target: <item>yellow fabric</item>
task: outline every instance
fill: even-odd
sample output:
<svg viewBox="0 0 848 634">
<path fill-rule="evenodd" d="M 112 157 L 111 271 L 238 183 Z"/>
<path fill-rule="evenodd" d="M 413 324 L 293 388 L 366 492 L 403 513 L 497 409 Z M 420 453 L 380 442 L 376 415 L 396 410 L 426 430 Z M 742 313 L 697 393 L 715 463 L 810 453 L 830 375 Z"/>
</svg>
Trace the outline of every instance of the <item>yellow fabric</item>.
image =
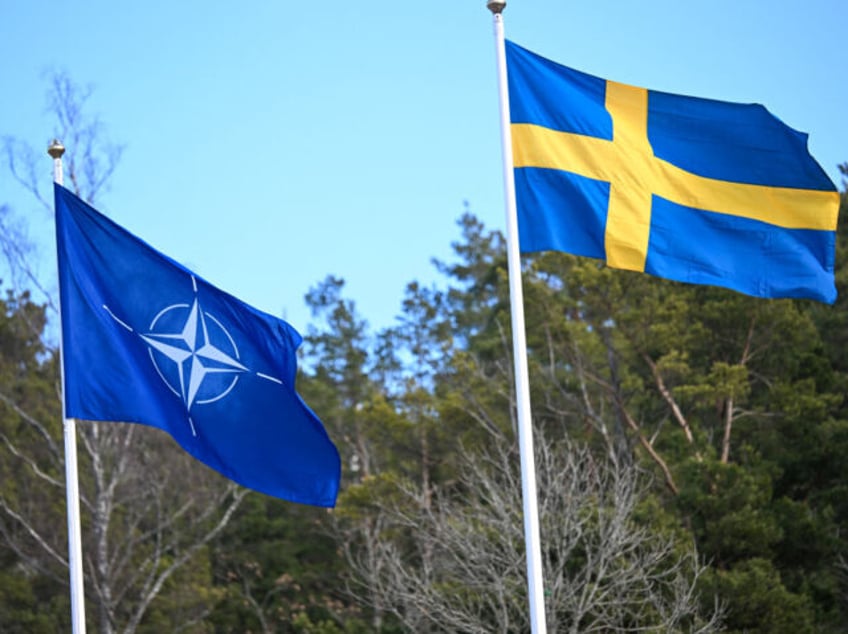
<svg viewBox="0 0 848 634">
<path fill-rule="evenodd" d="M 757 220 L 790 229 L 836 230 L 839 204 L 838 192 L 762 186 L 711 179 L 688 172 L 654 156 L 647 134 L 648 94 L 645 89 L 607 81 L 605 105 L 613 121 L 613 140 L 609 140 L 552 130 L 531 124 L 511 124 L 514 166 L 556 169 L 610 183 L 610 190 L 605 239 L 608 264 L 613 267 L 639 271 L 644 271 L 649 238 L 652 195 L 657 195 L 672 202 L 689 207 Z M 822 214 L 823 209 L 833 210 L 828 214 Z"/>
</svg>

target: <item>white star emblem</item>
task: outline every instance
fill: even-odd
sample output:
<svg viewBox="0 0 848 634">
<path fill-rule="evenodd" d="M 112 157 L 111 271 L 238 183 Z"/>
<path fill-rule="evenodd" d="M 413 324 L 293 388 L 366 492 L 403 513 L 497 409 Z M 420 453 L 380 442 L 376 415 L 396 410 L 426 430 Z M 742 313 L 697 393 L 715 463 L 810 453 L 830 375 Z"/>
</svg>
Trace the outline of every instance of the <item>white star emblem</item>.
<svg viewBox="0 0 848 634">
<path fill-rule="evenodd" d="M 248 371 L 238 360 L 212 343 L 209 337 L 207 321 L 211 316 L 204 314 L 196 297 L 184 325 L 179 332 L 151 332 L 139 335 L 151 348 L 159 352 L 176 365 L 179 381 L 179 394 L 189 411 L 195 401 L 199 390 L 204 380 L 211 374 L 231 374 L 236 375 Z M 223 397 L 234 385 L 238 377 L 234 376 L 233 380 L 224 392 L 200 402 L 210 402 Z M 154 328 L 159 317 L 177 306 L 172 306 L 161 312 L 153 321 L 150 329 Z M 169 386 L 177 392 L 176 386 Z"/>
<path fill-rule="evenodd" d="M 105 303 L 101 306 L 119 326 L 141 338 L 147 345 L 151 361 L 159 376 L 169 389 L 183 401 L 193 436 L 198 434 L 190 413 L 192 405 L 203 405 L 217 401 L 227 396 L 237 383 L 240 375 L 252 371 L 239 361 L 239 352 L 236 343 L 223 324 L 210 313 L 204 312 L 197 298 L 197 284 L 193 275 L 192 284 L 195 295 L 193 304 L 182 303 L 170 305 L 159 312 L 153 319 L 146 333 L 137 332 L 132 325 L 117 315 Z M 254 376 L 278 385 L 283 385 L 282 379 L 255 370 Z M 230 383 L 212 380 L 213 375 L 219 377 L 223 375 L 231 375 Z M 184 322 L 180 317 L 181 311 L 189 310 Z M 166 362 L 167 368 L 160 367 L 160 361 Z M 210 323 L 214 334 L 210 338 Z"/>
</svg>

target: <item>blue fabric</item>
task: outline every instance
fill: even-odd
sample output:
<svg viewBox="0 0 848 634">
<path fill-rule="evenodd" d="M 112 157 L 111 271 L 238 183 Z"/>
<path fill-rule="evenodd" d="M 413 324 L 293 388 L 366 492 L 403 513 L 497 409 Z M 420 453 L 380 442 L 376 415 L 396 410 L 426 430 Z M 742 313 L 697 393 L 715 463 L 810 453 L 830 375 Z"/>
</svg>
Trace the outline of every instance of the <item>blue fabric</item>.
<svg viewBox="0 0 848 634">
<path fill-rule="evenodd" d="M 105 217 L 67 190 L 56 185 L 55 196 L 65 384 L 66 415 L 75 419 L 146 424 L 166 431 L 192 456 L 247 488 L 299 503 L 328 507 L 335 505 L 340 479 L 340 457 L 319 419 L 295 392 L 296 352 L 302 337 L 286 322 L 257 310 L 213 286 Z"/>
<path fill-rule="evenodd" d="M 715 179 L 760 185 L 829 191 L 833 189 L 833 184 L 817 162 L 811 159 L 807 150 L 807 134 L 791 129 L 760 104 L 741 104 L 648 91 L 648 134 L 655 156 L 695 174 Z"/>
<path fill-rule="evenodd" d="M 652 212 L 650 241 L 645 271 L 653 275 L 687 283 L 720 285 L 760 297 L 810 298 L 832 303 L 834 295 L 815 289 L 833 289 L 833 254 L 835 250 L 835 234 L 831 232 L 781 228 L 758 221 L 681 206 L 654 196 Z M 824 269 L 820 262 L 828 262 Z"/>
<path fill-rule="evenodd" d="M 563 132 L 569 132 L 606 139 L 612 139 L 612 121 L 605 108 L 606 81 L 579 71 L 559 65 L 506 40 L 506 48 L 508 68 L 508 90 L 510 102 L 511 123 L 532 123 Z"/>
<path fill-rule="evenodd" d="M 609 183 L 554 169 L 522 169 L 515 172 L 516 203 L 521 212 L 518 217 L 521 251 L 530 252 L 557 250 L 575 255 L 605 259 L 604 231 L 609 194 Z M 547 201 L 563 197 L 570 203 L 561 207 L 558 213 L 547 213 Z"/>
</svg>

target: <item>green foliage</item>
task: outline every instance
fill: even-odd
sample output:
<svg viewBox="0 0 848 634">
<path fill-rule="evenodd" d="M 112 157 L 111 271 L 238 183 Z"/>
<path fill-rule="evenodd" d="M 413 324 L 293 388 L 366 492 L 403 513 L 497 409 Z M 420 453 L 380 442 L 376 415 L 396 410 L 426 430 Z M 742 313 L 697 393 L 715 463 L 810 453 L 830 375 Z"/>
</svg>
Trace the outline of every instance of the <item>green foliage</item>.
<svg viewBox="0 0 848 634">
<path fill-rule="evenodd" d="M 717 569 L 704 581 L 703 588 L 706 595 L 717 594 L 726 602 L 729 614 L 726 631 L 732 634 L 802 634 L 824 631 L 815 625 L 813 605 L 809 597 L 788 591 L 782 582 L 779 573 L 768 559 L 750 558 L 727 570 Z"/>
<path fill-rule="evenodd" d="M 753 299 L 721 289 L 677 284 L 558 253 L 540 254 L 524 261 L 524 292 L 533 420 L 539 438 L 551 439 L 539 451 L 546 583 L 552 622 L 584 629 L 613 617 L 600 606 L 576 601 L 604 589 L 620 609 L 616 631 L 661 628 L 680 588 L 695 582 L 701 607 L 664 631 L 712 631 L 709 619 L 718 603 L 728 632 L 845 632 L 848 619 L 848 254 L 848 227 L 838 229 L 836 275 L 839 297 L 834 305 Z M 315 320 L 307 335 L 298 390 L 324 421 L 343 458 L 343 488 L 335 511 L 307 508 L 252 493 L 221 536 L 167 583 L 137 631 L 240 632 L 327 634 L 523 631 L 526 602 L 520 505 L 510 316 L 504 239 L 467 212 L 461 218 L 454 263 L 436 262 L 447 286 L 408 284 L 396 325 L 373 335 L 344 290 L 344 280 L 330 275 L 306 295 Z M 55 395 L 57 364 L 44 340 L 45 308 L 9 293 L 0 305 L 0 430 L 6 453 L 0 463 L 0 497 L 42 525 L 55 525 L 55 543 L 65 540 L 62 497 L 33 472 L 62 481 L 54 456 L 61 431 Z M 0 632 L 47 632 L 67 629 L 67 591 L 54 568 L 41 566 L 32 543 L 15 550 L 25 530 L 0 513 Z M 608 528 L 627 526 L 626 536 L 642 540 L 605 563 L 602 574 L 593 568 L 602 546 L 622 537 Z M 157 444 L 145 441 L 143 465 L 181 473 L 179 463 L 160 460 Z M 643 564 L 651 582 L 616 585 L 614 580 L 637 569 Z M 645 485 L 617 498 L 635 473 L 647 474 Z M 568 459 L 585 459 L 578 474 L 564 479 Z M 588 484 L 609 462 L 617 476 Z M 25 420 L 27 411 L 46 423 L 42 431 Z M 426 600 L 440 601 L 445 611 L 425 611 Z M 125 509 L 117 510 L 115 522 L 131 524 Z"/>
<path fill-rule="evenodd" d="M 46 488 L 34 473 L 37 469 L 60 482 L 62 475 L 52 458 L 59 449 L 55 439 L 61 435 L 61 417 L 56 398 L 56 363 L 42 340 L 46 319 L 46 306 L 34 304 L 27 292 L 17 296 L 8 291 L 5 300 L 0 300 L 0 506 L 0 534 L 5 538 L 0 550 L 0 632 L 51 632 L 68 629 L 70 610 L 66 587 L 56 580 L 53 569 L 43 566 L 35 555 L 37 547 L 20 524 L 3 509 L 14 509 L 42 525 L 51 525 L 55 528 L 51 538 L 60 544 L 65 540 L 64 499 L 60 488 Z M 45 427 L 30 425 L 30 420 L 45 421 Z M 18 549 L 10 548 L 7 540 L 17 543 Z"/>
<path fill-rule="evenodd" d="M 770 557 L 773 549 L 782 536 L 781 527 L 768 509 L 772 496 L 770 475 L 767 471 L 744 468 L 736 464 L 722 464 L 713 459 L 698 462 L 692 461 L 682 469 L 684 485 L 676 501 L 676 506 L 690 524 L 697 540 L 701 553 L 718 568 L 726 568 L 741 560 L 756 557 Z"/>
<path fill-rule="evenodd" d="M 300 632 L 298 623 L 336 621 L 346 609 L 339 599 L 341 592 L 336 584 L 339 573 L 339 560 L 327 524 L 328 514 L 326 510 L 287 503 L 267 496 L 250 494 L 218 543 L 212 555 L 214 574 L 223 597 L 208 620 L 214 624 L 217 632 L 263 631 L 264 627 L 274 632 Z"/>
<path fill-rule="evenodd" d="M 5 568 L 0 573 L 0 631 L 9 634 L 50 634 L 61 631 L 71 631 L 69 600 L 64 588 L 46 578 L 27 573 L 23 566 L 18 565 L 15 569 Z"/>
</svg>

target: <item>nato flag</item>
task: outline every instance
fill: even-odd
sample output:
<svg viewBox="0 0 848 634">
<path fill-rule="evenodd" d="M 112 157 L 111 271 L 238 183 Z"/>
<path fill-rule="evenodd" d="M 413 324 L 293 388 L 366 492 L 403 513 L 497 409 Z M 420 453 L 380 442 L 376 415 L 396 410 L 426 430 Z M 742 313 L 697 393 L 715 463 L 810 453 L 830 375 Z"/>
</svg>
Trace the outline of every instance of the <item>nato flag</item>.
<svg viewBox="0 0 848 634">
<path fill-rule="evenodd" d="M 58 184 L 55 191 L 66 415 L 74 419 L 146 424 L 166 431 L 193 457 L 250 489 L 299 503 L 334 507 L 340 479 L 340 457 L 319 419 L 295 392 L 296 352 L 302 338 L 288 323 L 255 309 L 211 285 L 105 217 Z"/>
</svg>

